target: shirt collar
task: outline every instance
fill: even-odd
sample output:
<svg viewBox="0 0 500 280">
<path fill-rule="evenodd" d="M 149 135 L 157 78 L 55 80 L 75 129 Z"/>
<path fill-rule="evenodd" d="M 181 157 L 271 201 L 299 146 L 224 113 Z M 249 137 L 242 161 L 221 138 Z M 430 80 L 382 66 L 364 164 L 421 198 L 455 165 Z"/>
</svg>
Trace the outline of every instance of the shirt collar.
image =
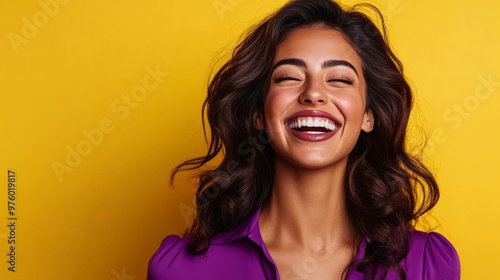
<svg viewBox="0 0 500 280">
<path fill-rule="evenodd" d="M 211 242 L 213 244 L 225 244 L 233 241 L 243 237 L 247 237 L 249 238 L 258 244 L 262 246 L 263 242 L 258 224 L 258 219 L 260 215 L 261 210 L 260 208 L 240 225 L 234 229 L 224 233 L 222 233 L 214 237 Z"/>
<path fill-rule="evenodd" d="M 247 237 L 253 241 L 262 248 L 264 254 L 267 258 L 272 264 L 275 268 L 274 274 L 276 278 L 274 279 L 279 279 L 278 272 L 274 261 L 270 255 L 264 242 L 261 235 L 259 226 L 258 221 L 260 215 L 261 209 L 260 207 L 256 212 L 240 225 L 234 229 L 224 233 L 222 233 L 214 237 L 211 242 L 213 244 L 226 244 L 235 240 L 245 237 Z M 359 261 L 363 259 L 366 249 L 367 244 L 372 240 L 368 237 L 364 237 L 359 245 L 357 253 L 354 261 Z M 364 279 L 364 274 L 360 272 L 355 269 L 351 268 L 348 274 L 350 280 L 358 280 Z"/>
<path fill-rule="evenodd" d="M 262 247 L 266 247 L 264 243 L 261 235 L 259 226 L 258 221 L 260 215 L 261 209 L 260 207 L 259 209 L 240 225 L 234 229 L 224 233 L 219 234 L 212 239 L 212 244 L 225 244 L 231 242 L 240 238 L 247 237 L 249 238 Z M 366 248 L 367 244 L 371 242 L 371 239 L 368 237 L 364 237 L 361 242 L 358 249 L 355 259 L 357 261 L 362 259 L 365 253 Z"/>
</svg>

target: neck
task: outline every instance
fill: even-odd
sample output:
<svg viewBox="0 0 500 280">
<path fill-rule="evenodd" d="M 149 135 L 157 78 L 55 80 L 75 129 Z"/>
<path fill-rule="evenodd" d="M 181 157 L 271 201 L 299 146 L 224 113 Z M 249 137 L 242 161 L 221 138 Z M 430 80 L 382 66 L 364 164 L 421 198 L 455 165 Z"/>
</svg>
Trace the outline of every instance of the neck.
<svg viewBox="0 0 500 280">
<path fill-rule="evenodd" d="M 263 235 L 268 238 L 267 242 L 273 243 L 279 242 L 281 246 L 300 246 L 308 250 L 315 250 L 320 246 L 352 246 L 354 239 L 355 231 L 347 212 L 345 200 L 344 180 L 347 160 L 326 168 L 312 170 L 289 165 L 279 159 L 275 159 L 275 179 L 273 185 L 273 189 L 269 203 L 263 208 L 259 219 Z"/>
</svg>

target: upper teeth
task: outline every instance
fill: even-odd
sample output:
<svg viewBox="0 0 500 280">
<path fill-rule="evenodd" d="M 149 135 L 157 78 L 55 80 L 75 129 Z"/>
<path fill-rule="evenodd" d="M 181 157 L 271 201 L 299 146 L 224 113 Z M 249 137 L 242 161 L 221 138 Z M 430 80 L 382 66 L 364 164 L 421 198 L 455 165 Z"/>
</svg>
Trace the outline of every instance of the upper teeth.
<svg viewBox="0 0 500 280">
<path fill-rule="evenodd" d="M 332 131 L 336 129 L 336 126 L 334 122 L 328 119 L 324 118 L 316 118 L 309 117 L 305 118 L 297 118 L 288 124 L 289 127 L 293 129 L 297 128 L 306 127 L 323 127 L 327 129 Z"/>
</svg>

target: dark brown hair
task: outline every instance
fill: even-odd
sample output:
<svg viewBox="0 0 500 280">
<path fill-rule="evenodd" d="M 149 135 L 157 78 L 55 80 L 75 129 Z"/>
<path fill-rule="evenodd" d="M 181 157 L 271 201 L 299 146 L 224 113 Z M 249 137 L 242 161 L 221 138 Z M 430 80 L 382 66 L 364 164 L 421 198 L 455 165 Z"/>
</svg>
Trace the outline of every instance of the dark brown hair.
<svg viewBox="0 0 500 280">
<path fill-rule="evenodd" d="M 395 270 L 403 280 L 406 276 L 399 263 L 408 253 L 408 235 L 418 218 L 432 208 L 439 198 L 438 186 L 433 176 L 418 158 L 407 151 L 406 142 L 406 131 L 412 104 L 412 92 L 404 77 L 402 64 L 390 49 L 385 33 L 385 26 L 380 11 L 372 5 L 358 5 L 346 11 L 330 0 L 292 0 L 275 13 L 252 28 L 235 49 L 231 57 L 214 76 L 208 88 L 208 96 L 203 107 L 210 126 L 209 148 L 205 156 L 186 161 L 173 169 L 173 175 L 182 170 L 199 169 L 216 157 L 222 154 L 222 160 L 218 166 L 201 172 L 196 196 L 197 214 L 193 225 L 185 234 L 193 237 L 189 247 L 190 253 L 197 254 L 207 251 L 211 238 L 218 234 L 235 228 L 266 203 L 271 192 L 273 181 L 273 152 L 269 145 L 264 131 L 256 131 L 253 124 L 254 113 L 263 111 L 263 102 L 275 52 L 278 44 L 292 31 L 300 27 L 319 25 L 338 30 L 343 33 L 361 59 L 363 72 L 367 87 L 367 108 L 373 112 L 376 127 L 369 133 L 362 132 L 355 147 L 349 156 L 345 183 L 346 197 L 348 212 L 359 234 L 373 239 L 370 249 L 361 261 L 349 265 L 368 274 L 376 267 L 383 267 L 386 271 Z M 379 14 L 383 33 L 359 8 L 367 7 Z"/>
</svg>

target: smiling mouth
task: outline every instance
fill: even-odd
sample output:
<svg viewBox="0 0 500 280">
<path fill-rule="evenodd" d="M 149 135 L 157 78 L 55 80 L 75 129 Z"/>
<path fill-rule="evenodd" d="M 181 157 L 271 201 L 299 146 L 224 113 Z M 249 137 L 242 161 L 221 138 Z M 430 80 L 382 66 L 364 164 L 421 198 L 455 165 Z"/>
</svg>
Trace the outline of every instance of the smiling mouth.
<svg viewBox="0 0 500 280">
<path fill-rule="evenodd" d="M 288 127 L 293 130 L 310 134 L 321 134 L 331 132 L 337 130 L 339 126 L 335 122 L 330 119 L 322 117 L 298 117 L 288 121 L 287 124 Z"/>
</svg>

